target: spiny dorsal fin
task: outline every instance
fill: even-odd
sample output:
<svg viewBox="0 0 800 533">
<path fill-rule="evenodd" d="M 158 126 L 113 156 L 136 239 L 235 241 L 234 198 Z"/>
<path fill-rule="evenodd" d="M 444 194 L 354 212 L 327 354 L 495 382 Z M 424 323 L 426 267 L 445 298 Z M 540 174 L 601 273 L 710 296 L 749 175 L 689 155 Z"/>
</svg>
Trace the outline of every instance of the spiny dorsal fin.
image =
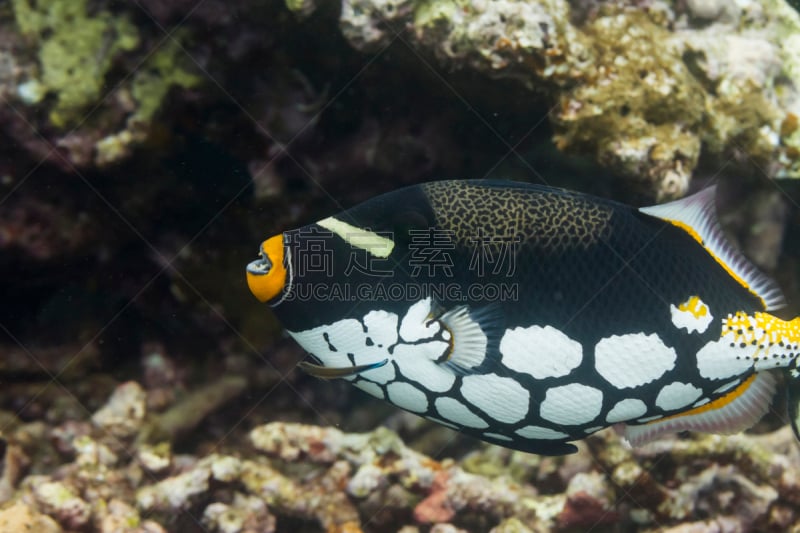
<svg viewBox="0 0 800 533">
<path fill-rule="evenodd" d="M 726 240 L 717 218 L 715 204 L 716 186 L 711 186 L 695 194 L 673 202 L 640 208 L 641 212 L 667 221 L 683 229 L 699 242 L 725 270 L 752 293 L 762 300 L 765 310 L 773 310 L 783 307 L 785 303 L 780 290 L 776 283 L 760 271 Z"/>
</svg>

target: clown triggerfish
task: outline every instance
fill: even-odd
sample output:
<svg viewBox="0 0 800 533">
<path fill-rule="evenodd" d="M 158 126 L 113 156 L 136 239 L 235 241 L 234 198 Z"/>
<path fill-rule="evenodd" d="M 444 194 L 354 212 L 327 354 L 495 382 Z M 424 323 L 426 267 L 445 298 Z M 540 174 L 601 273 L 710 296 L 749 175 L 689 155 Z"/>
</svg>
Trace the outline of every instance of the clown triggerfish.
<svg viewBox="0 0 800 533">
<path fill-rule="evenodd" d="M 779 289 L 725 241 L 715 216 L 713 187 L 676 202 L 639 209 L 578 193 L 536 185 L 493 181 L 441 181 L 404 188 L 375 198 L 332 217 L 269 238 L 261 244 L 260 258 L 247 266 L 247 282 L 255 297 L 270 306 L 293 338 L 314 358 L 300 367 L 317 377 L 345 379 L 364 391 L 404 409 L 489 442 L 524 451 L 552 455 L 575 452 L 570 442 L 613 425 L 635 446 L 664 433 L 691 430 L 721 433 L 739 432 L 757 422 L 768 409 L 781 371 L 787 374 L 789 413 L 796 435 L 798 426 L 800 318 L 785 322 L 769 313 L 783 304 Z"/>
</svg>

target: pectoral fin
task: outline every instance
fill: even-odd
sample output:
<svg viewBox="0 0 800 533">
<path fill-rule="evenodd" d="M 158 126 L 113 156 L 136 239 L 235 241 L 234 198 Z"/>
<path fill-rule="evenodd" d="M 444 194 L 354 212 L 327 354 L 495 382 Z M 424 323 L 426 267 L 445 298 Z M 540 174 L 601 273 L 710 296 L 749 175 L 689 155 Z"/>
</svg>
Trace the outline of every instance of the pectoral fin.
<svg viewBox="0 0 800 533">
<path fill-rule="evenodd" d="M 437 318 L 444 326 L 451 336 L 451 347 L 448 358 L 444 363 L 459 375 L 465 375 L 470 373 L 487 361 L 491 363 L 496 362 L 498 358 L 496 354 L 489 351 L 489 346 L 496 346 L 496 337 L 501 330 L 502 308 L 497 305 L 489 305 L 472 309 L 465 305 L 445 311 Z"/>
<path fill-rule="evenodd" d="M 323 379 L 333 379 L 350 377 L 366 371 L 382 367 L 388 362 L 388 358 L 375 363 L 344 367 L 328 367 L 306 362 L 299 362 L 298 367 L 305 372 L 315 377 Z"/>
</svg>

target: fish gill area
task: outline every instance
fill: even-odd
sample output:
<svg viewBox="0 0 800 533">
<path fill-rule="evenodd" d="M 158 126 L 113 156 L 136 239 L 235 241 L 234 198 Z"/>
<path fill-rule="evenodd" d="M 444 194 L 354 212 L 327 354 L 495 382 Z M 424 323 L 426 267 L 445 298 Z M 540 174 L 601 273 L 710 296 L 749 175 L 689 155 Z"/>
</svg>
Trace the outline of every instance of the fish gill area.
<svg viewBox="0 0 800 533">
<path fill-rule="evenodd" d="M 570 188 L 640 206 L 673 199 L 718 182 L 720 218 L 729 237 L 758 266 L 777 280 L 786 295 L 785 319 L 800 314 L 800 25 L 796 3 L 779 0 L 342 0 L 136 0 L 8 0 L 0 6 L 0 532 L 243 533 L 286 531 L 441 533 L 800 531 L 800 456 L 779 394 L 769 415 L 748 433 L 731 436 L 680 434 L 631 450 L 610 428 L 586 439 L 573 456 L 544 457 L 487 445 L 397 410 L 337 381 L 321 382 L 294 368 L 305 355 L 247 290 L 243 270 L 264 237 L 320 218 L 399 186 L 442 178 L 505 178 Z"/>
</svg>

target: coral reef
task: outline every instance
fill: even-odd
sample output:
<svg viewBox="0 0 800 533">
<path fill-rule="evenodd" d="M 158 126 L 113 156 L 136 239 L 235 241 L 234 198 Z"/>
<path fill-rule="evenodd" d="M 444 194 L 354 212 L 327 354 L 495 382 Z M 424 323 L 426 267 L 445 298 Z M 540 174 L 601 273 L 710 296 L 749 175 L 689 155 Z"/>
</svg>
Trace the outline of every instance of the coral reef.
<svg viewBox="0 0 800 533">
<path fill-rule="evenodd" d="M 80 167 L 103 166 L 120 161 L 131 155 L 132 148 L 148 139 L 152 121 L 171 87 L 190 88 L 201 81 L 189 68 L 184 56 L 178 52 L 183 35 L 179 32 L 169 36 L 169 41 L 145 54 L 135 52 L 142 46 L 142 37 L 128 14 L 95 9 L 85 0 L 49 0 L 43 1 L 15 0 L 11 2 L 16 30 L 23 36 L 19 43 L 22 50 L 12 58 L 18 65 L 19 73 L 7 81 L 6 92 L 17 100 L 15 120 L 38 125 L 40 132 L 55 129 L 55 133 L 45 135 L 53 144 L 64 149 L 67 163 Z M 113 99 L 109 97 L 109 80 L 119 76 L 116 72 L 134 54 L 139 56 L 134 68 L 118 82 Z M 47 110 L 47 122 L 41 125 L 36 117 L 40 110 Z"/>
<path fill-rule="evenodd" d="M 406 446 L 396 433 L 382 427 L 367 433 L 345 433 L 336 429 L 293 423 L 274 422 L 255 427 L 233 453 L 213 451 L 202 457 L 174 453 L 168 441 L 130 453 L 132 443 L 142 439 L 145 392 L 137 383 L 120 384 L 109 399 L 69 441 L 55 434 L 65 426 L 45 430 L 40 441 L 58 439 L 62 444 L 56 454 L 48 451 L 52 472 L 26 476 L 0 513 L 0 523 L 27 524 L 43 531 L 78 530 L 115 531 L 124 523 L 127 531 L 149 532 L 183 530 L 197 526 L 218 532 L 277 531 L 302 525 L 302 530 L 346 532 L 396 530 L 418 531 L 420 527 L 433 526 L 432 531 L 566 531 L 612 527 L 636 527 L 642 530 L 709 531 L 722 525 L 737 531 L 787 530 L 800 527 L 800 470 L 797 466 L 800 456 L 789 427 L 764 435 L 696 436 L 689 439 L 669 438 L 632 451 L 611 429 L 594 435 L 573 456 L 547 458 L 485 445 L 460 462 L 426 456 Z M 40 461 L 39 443 L 28 438 L 31 428 L 22 423 L 6 431 L 5 472 Z M 120 427 L 114 414 L 128 409 L 138 414 Z"/>
<path fill-rule="evenodd" d="M 556 145 L 562 150 L 592 154 L 599 163 L 631 179 L 646 180 L 661 199 L 684 195 L 701 155 L 712 158 L 746 157 L 773 176 L 798 176 L 797 110 L 800 103 L 797 48 L 790 44 L 800 37 L 800 16 L 781 0 L 755 0 L 747 2 L 688 2 L 674 6 L 664 2 L 640 4 L 624 2 L 584 3 L 561 0 L 485 2 L 352 0 L 344 3 L 341 20 L 342 31 L 352 45 L 364 51 L 380 50 L 396 39 L 408 40 L 451 68 L 475 70 L 496 78 L 511 78 L 540 93 L 554 106 L 550 113 Z"/>
</svg>

